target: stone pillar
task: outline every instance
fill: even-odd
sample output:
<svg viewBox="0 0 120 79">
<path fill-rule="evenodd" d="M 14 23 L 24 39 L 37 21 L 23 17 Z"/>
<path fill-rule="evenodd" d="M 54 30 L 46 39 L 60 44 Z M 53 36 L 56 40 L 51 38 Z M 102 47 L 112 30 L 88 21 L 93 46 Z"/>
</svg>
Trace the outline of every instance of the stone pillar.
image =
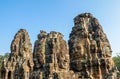
<svg viewBox="0 0 120 79">
<path fill-rule="evenodd" d="M 6 70 L 5 77 L 5 79 L 8 79 L 8 70 Z"/>
<path fill-rule="evenodd" d="M 28 72 L 24 72 L 24 79 L 29 79 L 29 73 Z"/>
<path fill-rule="evenodd" d="M 13 77 L 14 73 L 13 70 L 12 72 L 11 70 L 11 79 L 14 79 L 14 75 Z"/>
<path fill-rule="evenodd" d="M 43 73 L 41 71 L 39 74 L 39 79 L 43 79 L 43 75 L 42 77 Z"/>
<path fill-rule="evenodd" d="M 2 73 L 1 71 L 1 75 L 0 79 L 5 79 L 5 73 Z"/>
</svg>

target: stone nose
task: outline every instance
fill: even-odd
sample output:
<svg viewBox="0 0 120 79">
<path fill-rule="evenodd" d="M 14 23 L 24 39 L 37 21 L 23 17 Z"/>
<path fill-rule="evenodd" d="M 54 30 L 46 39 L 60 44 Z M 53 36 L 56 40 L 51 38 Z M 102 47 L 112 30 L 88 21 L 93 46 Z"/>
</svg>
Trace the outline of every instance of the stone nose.
<svg viewBox="0 0 120 79">
<path fill-rule="evenodd" d="M 74 52 L 77 52 L 78 51 L 77 48 L 74 48 Z"/>
</svg>

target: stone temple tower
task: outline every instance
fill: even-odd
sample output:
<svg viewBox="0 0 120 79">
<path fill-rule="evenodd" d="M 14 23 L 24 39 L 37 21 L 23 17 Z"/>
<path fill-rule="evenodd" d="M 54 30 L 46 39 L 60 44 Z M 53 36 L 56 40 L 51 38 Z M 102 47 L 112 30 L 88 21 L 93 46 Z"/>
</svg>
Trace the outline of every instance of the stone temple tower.
<svg viewBox="0 0 120 79">
<path fill-rule="evenodd" d="M 67 79 L 71 79 L 71 77 L 69 69 L 69 56 L 68 47 L 66 42 L 63 38 L 63 35 L 62 34 L 58 32 L 52 31 L 49 33 L 44 32 L 46 31 L 40 31 L 40 34 L 38 34 L 38 40 L 35 41 L 33 56 L 35 65 L 34 66 L 34 73 L 33 78 L 36 79 L 64 79 L 62 78 Z M 72 72 L 71 73 L 72 75 Z M 65 74 L 67 75 L 64 75 Z"/>
<path fill-rule="evenodd" d="M 30 42 L 30 39 L 27 32 L 25 31 L 27 30 L 21 29 L 16 33 L 16 34 L 12 42 L 11 47 L 11 51 L 10 55 L 8 59 L 8 61 L 4 61 L 1 69 L 1 77 L 0 79 L 29 79 L 31 72 L 33 69 L 34 64 L 33 61 L 32 50 L 32 46 Z"/>
<path fill-rule="evenodd" d="M 105 33 L 104 33 L 102 28 L 97 19 L 92 16 L 92 14 L 88 13 L 84 13 L 79 15 L 74 18 L 74 27 L 72 28 L 72 32 L 70 33 L 69 46 L 70 62 L 70 66 L 71 70 L 72 70 L 77 74 L 79 74 L 79 78 L 83 78 L 100 79 L 109 79 L 110 76 L 110 79 L 116 79 L 117 77 L 117 76 L 113 74 L 118 72 L 111 57 L 111 55 L 112 51 L 108 40 Z"/>
</svg>

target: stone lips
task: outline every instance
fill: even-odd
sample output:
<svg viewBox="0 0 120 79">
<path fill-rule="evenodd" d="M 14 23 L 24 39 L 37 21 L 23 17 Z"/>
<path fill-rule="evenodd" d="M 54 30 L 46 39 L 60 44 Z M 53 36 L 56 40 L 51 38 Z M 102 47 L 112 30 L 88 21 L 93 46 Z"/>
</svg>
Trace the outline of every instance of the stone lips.
<svg viewBox="0 0 120 79">
<path fill-rule="evenodd" d="M 68 44 L 66 42 L 63 38 L 62 34 L 58 32 L 52 31 L 49 33 L 46 32 L 41 30 L 39 34 L 38 33 L 38 38 L 35 42 L 33 51 L 33 55 L 32 52 L 32 47 L 28 33 L 24 29 L 20 29 L 16 34 L 12 42 L 11 47 L 11 51 L 9 59 L 7 61 L 3 61 L 2 67 L 0 71 L 0 79 L 51 79 L 118 79 L 120 78 L 120 74 L 117 69 L 114 65 L 114 63 L 111 57 L 112 50 L 111 49 L 110 44 L 107 38 L 105 33 L 103 31 L 102 27 L 99 23 L 98 21 L 92 14 L 88 13 L 84 13 L 79 15 L 74 18 L 74 26 L 70 34 Z"/>
</svg>

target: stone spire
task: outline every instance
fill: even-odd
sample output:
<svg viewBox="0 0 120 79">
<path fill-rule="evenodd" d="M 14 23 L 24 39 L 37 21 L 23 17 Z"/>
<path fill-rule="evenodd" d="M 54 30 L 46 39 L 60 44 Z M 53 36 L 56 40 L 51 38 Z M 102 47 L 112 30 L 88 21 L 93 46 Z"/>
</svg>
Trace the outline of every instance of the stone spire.
<svg viewBox="0 0 120 79">
<path fill-rule="evenodd" d="M 61 33 L 53 31 L 47 34 L 45 31 L 40 31 L 40 34 L 38 34 L 38 40 L 36 40 L 34 48 L 34 53 L 33 51 L 34 57 L 34 64 L 35 62 L 34 70 L 36 71 L 40 70 L 39 71 L 40 74 L 41 72 L 43 73 L 39 75 L 47 75 L 43 78 L 48 79 L 58 79 L 59 76 L 60 79 L 63 78 L 64 73 L 68 74 L 69 68 L 69 56 L 68 47 L 66 42 L 63 38 L 63 35 Z M 71 75 L 67 75 L 64 77 L 68 77 Z"/>
<path fill-rule="evenodd" d="M 11 51 L 10 56 L 8 60 L 7 62 L 6 60 L 6 65 L 4 66 L 5 76 L 6 74 L 5 78 L 6 77 L 5 79 L 19 79 L 17 78 L 28 79 L 30 76 L 30 74 L 33 68 L 33 64 L 34 66 L 33 61 L 32 50 L 32 46 L 30 42 L 30 39 L 27 32 L 25 31 L 27 30 L 21 29 L 16 33 L 16 34 L 12 42 L 11 47 Z"/>
<path fill-rule="evenodd" d="M 79 15 L 74 18 L 74 27 L 72 28 L 72 32 L 70 34 L 69 44 L 70 64 L 70 68 L 76 73 L 78 73 L 80 78 L 84 77 L 84 78 L 101 79 L 106 79 L 108 75 L 108 74 L 112 74 L 117 72 L 110 72 L 114 70 L 114 64 L 112 59 L 111 56 L 112 51 L 108 40 L 105 33 L 104 33 L 102 28 L 97 19 L 93 17 L 93 15 L 89 13 L 84 13 Z M 114 74 L 113 76 L 115 76 Z"/>
</svg>

